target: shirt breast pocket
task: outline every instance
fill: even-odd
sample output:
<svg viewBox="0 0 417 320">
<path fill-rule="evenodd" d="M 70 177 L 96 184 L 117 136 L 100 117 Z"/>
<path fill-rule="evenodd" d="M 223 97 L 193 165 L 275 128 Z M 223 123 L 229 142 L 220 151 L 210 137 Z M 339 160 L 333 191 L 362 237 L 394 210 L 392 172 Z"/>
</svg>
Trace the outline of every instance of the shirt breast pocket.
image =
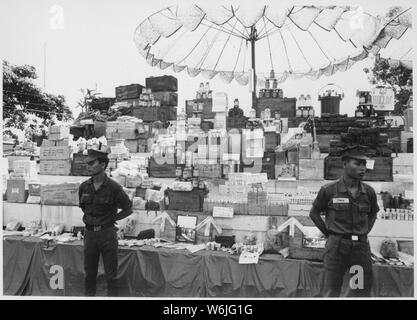
<svg viewBox="0 0 417 320">
<path fill-rule="evenodd" d="M 91 204 L 93 201 L 92 196 L 89 194 L 83 194 L 81 195 L 80 204 L 85 205 Z"/>
<path fill-rule="evenodd" d="M 368 215 L 370 212 L 370 205 L 365 203 L 358 205 L 358 210 L 361 221 L 367 220 L 368 219 Z"/>
<path fill-rule="evenodd" d="M 349 217 L 350 210 L 349 203 L 348 201 L 344 202 L 338 202 L 333 200 L 331 207 L 333 208 L 334 212 L 334 219 L 336 222 L 345 224 L 348 221 Z"/>
</svg>

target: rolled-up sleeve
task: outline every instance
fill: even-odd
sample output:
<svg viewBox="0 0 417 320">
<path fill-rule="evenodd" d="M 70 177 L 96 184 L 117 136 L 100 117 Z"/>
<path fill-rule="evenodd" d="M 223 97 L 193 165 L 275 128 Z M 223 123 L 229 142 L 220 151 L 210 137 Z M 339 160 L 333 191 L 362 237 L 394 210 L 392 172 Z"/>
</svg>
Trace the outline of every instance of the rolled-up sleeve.
<svg viewBox="0 0 417 320">
<path fill-rule="evenodd" d="M 123 210 L 127 210 L 132 208 L 132 202 L 129 198 L 127 194 L 124 191 L 122 187 L 118 188 L 116 198 L 117 207 Z"/>
<path fill-rule="evenodd" d="M 323 187 L 321 187 L 313 203 L 313 207 L 318 211 L 321 212 L 326 211 L 329 200 L 329 198 L 325 188 Z"/>
<path fill-rule="evenodd" d="M 370 189 L 371 211 L 370 210 L 371 215 L 376 215 L 379 211 L 380 209 L 377 201 L 377 197 L 375 191 L 372 189 Z"/>
</svg>

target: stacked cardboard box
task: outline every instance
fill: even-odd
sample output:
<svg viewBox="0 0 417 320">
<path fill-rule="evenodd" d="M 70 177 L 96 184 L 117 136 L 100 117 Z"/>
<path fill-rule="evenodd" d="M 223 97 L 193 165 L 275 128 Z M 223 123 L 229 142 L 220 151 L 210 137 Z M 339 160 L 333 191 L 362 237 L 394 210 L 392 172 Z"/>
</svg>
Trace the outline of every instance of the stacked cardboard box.
<svg viewBox="0 0 417 320">
<path fill-rule="evenodd" d="M 54 126 L 50 127 L 48 140 L 44 140 L 42 145 L 40 149 L 40 175 L 70 175 L 71 171 L 71 161 L 72 151 L 69 145 L 69 128 L 62 126 Z"/>
<path fill-rule="evenodd" d="M 79 206 L 79 199 L 78 192 L 80 183 L 61 183 L 63 184 L 58 184 L 42 185 L 40 190 L 41 204 L 46 205 L 51 205 L 74 206 Z"/>
<path fill-rule="evenodd" d="M 26 181 L 23 179 L 11 179 L 7 180 L 7 202 L 25 203 L 28 196 L 28 192 L 26 189 L 26 185 L 25 187 Z"/>
<path fill-rule="evenodd" d="M 88 169 L 88 164 L 87 166 L 86 160 L 88 156 L 81 153 L 76 153 L 72 155 L 74 156 L 73 157 L 71 169 L 71 174 L 74 176 L 87 176 L 91 175 L 91 173 Z"/>
<path fill-rule="evenodd" d="M 165 124 L 168 121 L 175 121 L 177 118 L 178 94 L 177 95 L 178 87 L 178 81 L 176 77 L 170 76 L 166 76 L 153 77 L 149 77 L 145 79 L 146 87 L 151 90 L 153 95 L 153 99 L 157 101 L 159 106 L 156 117 L 157 117 L 156 122 L 158 120 Z"/>
</svg>

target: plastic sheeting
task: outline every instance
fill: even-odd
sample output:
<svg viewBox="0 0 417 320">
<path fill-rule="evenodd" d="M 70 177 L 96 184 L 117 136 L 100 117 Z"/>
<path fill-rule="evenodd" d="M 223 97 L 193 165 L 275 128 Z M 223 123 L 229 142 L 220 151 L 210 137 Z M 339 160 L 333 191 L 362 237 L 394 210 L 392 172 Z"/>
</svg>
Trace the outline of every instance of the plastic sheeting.
<svg viewBox="0 0 417 320">
<path fill-rule="evenodd" d="M 169 67 L 176 72 L 181 72 L 185 69 L 189 76 L 194 77 L 201 74 L 210 80 L 218 74 L 227 84 L 234 79 L 241 85 L 247 85 L 251 66 L 250 39 L 256 39 L 256 65 L 258 85 L 263 86 L 270 70 L 274 68 L 279 84 L 290 79 L 295 80 L 304 76 L 314 80 L 324 75 L 329 76 L 339 71 L 346 71 L 355 63 L 366 58 L 370 52 L 377 54 L 381 48 L 385 48 L 391 39 L 399 39 L 411 25 L 410 12 L 405 8 L 399 8 L 395 14 L 399 16 L 393 21 L 387 17 L 373 16 L 363 11 L 360 6 L 295 6 L 289 7 L 277 3 L 268 5 L 257 5 L 249 4 L 224 6 L 202 5 L 174 5 L 159 11 L 145 19 L 135 30 L 134 41 L 139 52 L 151 66 L 158 67 L 163 70 Z M 257 34 L 251 34 L 251 27 L 256 27 Z"/>
<path fill-rule="evenodd" d="M 221 252 L 202 251 L 192 254 L 185 251 L 140 247 L 142 248 L 119 248 L 119 277 L 120 287 L 119 291 L 121 296 L 151 297 L 319 297 L 323 278 L 323 263 L 300 260 L 285 259 L 278 255 L 267 254 L 261 255 L 258 265 L 238 265 L 238 257 Z M 3 240 L 3 281 L 4 295 L 59 296 L 82 296 L 84 291 L 83 248 L 80 242 L 54 245 L 49 247 L 39 238 L 26 238 L 8 237 Z M 378 265 L 374 265 L 374 284 L 372 294 L 376 297 L 413 297 L 413 268 Z M 98 296 L 105 296 L 105 282 L 102 263 L 100 262 L 97 289 Z M 56 276 L 61 265 L 63 269 L 63 288 L 53 288 L 57 283 Z M 346 294 L 347 278 L 344 285 L 344 294 Z"/>
</svg>

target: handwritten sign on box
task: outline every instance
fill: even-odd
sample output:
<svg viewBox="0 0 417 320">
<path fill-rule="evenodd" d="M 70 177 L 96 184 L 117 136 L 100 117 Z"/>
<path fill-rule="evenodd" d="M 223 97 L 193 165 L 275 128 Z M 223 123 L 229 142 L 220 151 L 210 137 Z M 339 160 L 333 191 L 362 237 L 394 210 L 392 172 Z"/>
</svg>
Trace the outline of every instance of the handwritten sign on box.
<svg viewBox="0 0 417 320">
<path fill-rule="evenodd" d="M 227 207 L 213 207 L 213 217 L 224 218 L 232 218 L 234 213 L 233 208 Z"/>
</svg>

